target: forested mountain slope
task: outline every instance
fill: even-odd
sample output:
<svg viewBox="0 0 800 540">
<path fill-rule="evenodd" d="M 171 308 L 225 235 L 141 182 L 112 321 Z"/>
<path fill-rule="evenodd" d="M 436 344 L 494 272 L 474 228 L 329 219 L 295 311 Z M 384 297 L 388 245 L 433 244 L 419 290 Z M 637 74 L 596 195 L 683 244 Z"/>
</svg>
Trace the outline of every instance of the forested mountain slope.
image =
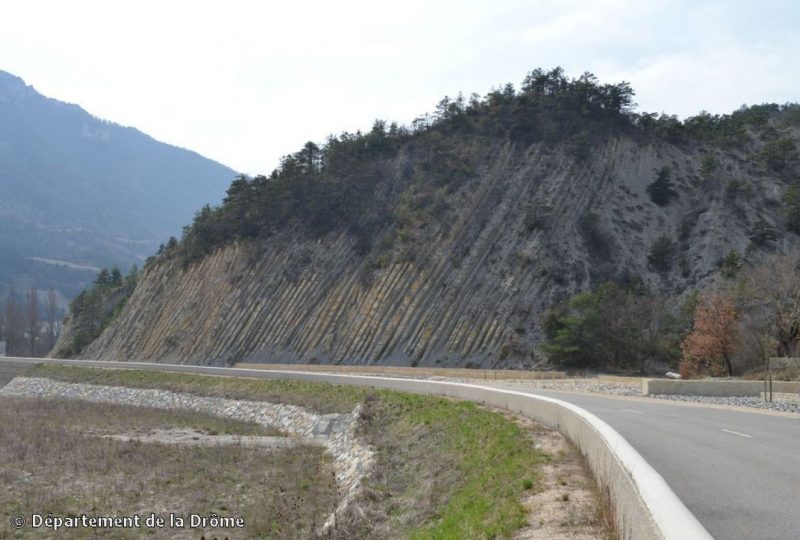
<svg viewBox="0 0 800 540">
<path fill-rule="evenodd" d="M 286 159 L 271 176 L 235 180 L 222 207 L 202 209 L 180 242 L 170 246 L 147 266 L 123 312 L 80 356 L 209 364 L 245 360 L 521 367 L 537 360 L 545 311 L 576 293 L 610 281 L 676 297 L 718 279 L 726 264 L 753 264 L 768 254 L 797 247 L 800 227 L 797 145 L 800 112 L 796 105 L 750 107 L 722 117 L 703 114 L 682 122 L 673 117 L 634 113 L 632 91 L 627 84 L 601 85 L 591 75 L 568 81 L 559 70 L 531 72 L 518 91 L 509 85 L 482 98 L 442 100 L 433 116 L 420 117 L 410 129 L 378 122 L 370 133 L 337 136 L 320 148 L 311 143 Z M 69 351 L 69 334 L 59 346 Z"/>
<path fill-rule="evenodd" d="M 195 153 L 159 142 L 133 128 L 125 127 L 96 118 L 78 106 L 45 97 L 13 75 L 0 70 L 0 295 L 11 284 L 22 287 L 56 288 L 70 298 L 90 284 L 95 274 L 91 267 L 118 265 L 125 270 L 154 251 L 169 235 L 178 234 L 200 205 L 221 201 L 225 187 L 235 175 L 234 171 Z M 56 265 L 56 261 L 73 263 L 78 266 Z"/>
</svg>

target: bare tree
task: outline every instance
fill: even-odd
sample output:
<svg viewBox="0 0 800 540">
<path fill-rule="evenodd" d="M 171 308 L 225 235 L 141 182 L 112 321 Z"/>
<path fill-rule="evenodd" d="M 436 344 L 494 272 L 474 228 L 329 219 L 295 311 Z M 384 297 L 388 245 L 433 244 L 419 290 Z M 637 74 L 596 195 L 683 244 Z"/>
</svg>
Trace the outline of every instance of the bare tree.
<svg viewBox="0 0 800 540">
<path fill-rule="evenodd" d="M 26 330 L 28 334 L 29 356 L 33 357 L 36 353 L 36 345 L 40 327 L 39 326 L 38 293 L 37 288 L 31 288 L 26 291 L 26 321 L 27 325 Z"/>
<path fill-rule="evenodd" d="M 796 357 L 800 343 L 800 252 L 794 252 L 787 255 L 771 255 L 761 264 L 742 273 L 742 278 L 736 290 L 737 304 L 742 315 L 745 329 L 757 342 L 765 357 L 770 355 Z"/>
<path fill-rule="evenodd" d="M 733 367 L 731 359 L 738 346 L 738 316 L 733 298 L 729 293 L 713 293 L 701 299 L 695 311 L 694 329 L 685 339 L 682 345 L 683 357 L 681 364 L 681 374 L 687 377 L 701 371 L 706 367 L 710 369 L 713 375 L 719 375 L 725 372 L 729 375 L 733 375 Z"/>
<path fill-rule="evenodd" d="M 56 292 L 51 288 L 48 292 L 46 300 L 46 310 L 48 329 L 48 348 L 51 349 L 54 347 L 58 332 L 57 325 L 57 315 L 58 309 Z"/>
<path fill-rule="evenodd" d="M 6 332 L 7 344 L 7 351 L 8 355 L 19 354 L 22 347 L 23 335 L 23 319 L 22 308 L 19 303 L 15 289 L 11 287 L 6 300 L 5 309 Z"/>
</svg>

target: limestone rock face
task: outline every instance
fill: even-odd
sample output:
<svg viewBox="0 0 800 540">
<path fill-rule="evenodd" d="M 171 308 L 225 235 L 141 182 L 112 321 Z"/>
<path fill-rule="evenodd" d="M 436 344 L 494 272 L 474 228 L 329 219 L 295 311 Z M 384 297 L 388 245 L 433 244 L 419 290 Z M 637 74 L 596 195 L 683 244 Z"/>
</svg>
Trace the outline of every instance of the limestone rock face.
<svg viewBox="0 0 800 540">
<path fill-rule="evenodd" d="M 782 196 L 788 184 L 748 157 L 752 150 L 672 146 L 619 136 L 593 148 L 589 158 L 578 162 L 559 149 L 537 144 L 524 148 L 508 143 L 485 149 L 478 173 L 447 195 L 438 219 L 420 224 L 409 239 L 386 250 L 360 255 L 348 232 L 333 232 L 316 239 L 289 229 L 267 239 L 248 243 L 231 243 L 185 268 L 167 260 L 148 267 L 122 314 L 81 356 L 89 358 L 221 365 L 234 362 L 364 363 L 522 367 L 536 361 L 535 348 L 542 341 L 541 316 L 550 305 L 609 280 L 637 276 L 653 290 L 676 295 L 719 278 L 719 261 L 734 249 L 752 263 L 770 251 L 791 249 L 799 240 L 782 225 Z M 652 203 L 646 189 L 663 166 L 669 167 L 678 196 L 663 208 Z M 663 234 L 675 242 L 674 264 L 658 273 L 647 264 L 650 249 Z M 757 222 L 772 224 L 781 236 L 777 241 L 757 246 L 750 238 Z M 401 152 L 386 168 L 387 184 L 402 176 L 403 161 L 409 158 Z M 700 175 L 702 159 L 711 152 L 719 165 L 712 174 Z"/>
</svg>

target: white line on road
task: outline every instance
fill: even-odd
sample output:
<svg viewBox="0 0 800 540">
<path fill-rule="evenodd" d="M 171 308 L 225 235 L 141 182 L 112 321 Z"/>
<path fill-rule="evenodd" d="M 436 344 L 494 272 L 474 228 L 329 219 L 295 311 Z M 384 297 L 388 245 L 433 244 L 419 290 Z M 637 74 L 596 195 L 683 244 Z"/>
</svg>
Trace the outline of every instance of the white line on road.
<svg viewBox="0 0 800 540">
<path fill-rule="evenodd" d="M 725 432 L 736 435 L 748 438 L 752 438 L 752 436 L 747 434 L 730 430 L 724 429 L 723 427 L 722 431 Z"/>
<path fill-rule="evenodd" d="M 622 411 L 637 414 L 645 414 L 641 411 L 629 409 L 621 409 Z"/>
</svg>

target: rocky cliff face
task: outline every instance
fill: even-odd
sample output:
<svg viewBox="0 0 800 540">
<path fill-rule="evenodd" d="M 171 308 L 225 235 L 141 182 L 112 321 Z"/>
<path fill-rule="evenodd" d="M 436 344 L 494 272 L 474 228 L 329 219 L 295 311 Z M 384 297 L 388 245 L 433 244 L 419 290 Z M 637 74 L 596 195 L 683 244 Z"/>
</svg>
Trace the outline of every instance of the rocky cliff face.
<svg viewBox="0 0 800 540">
<path fill-rule="evenodd" d="M 148 268 L 122 314 L 81 356 L 92 358 L 207 364 L 253 361 L 495 366 L 518 367 L 536 361 L 535 348 L 544 336 L 540 324 L 544 309 L 569 296 L 608 280 L 625 280 L 638 275 L 651 289 L 675 295 L 718 279 L 720 260 L 735 249 L 747 263 L 756 261 L 767 252 L 796 246 L 799 238 L 784 227 L 782 197 L 789 183 L 751 158 L 761 142 L 738 148 L 674 144 L 619 134 L 592 148 L 586 159 L 574 159 L 560 145 L 505 143 L 469 150 L 481 154 L 476 174 L 444 197 L 435 220 L 423 221 L 363 255 L 346 230 L 313 238 L 288 229 L 266 240 L 234 241 L 186 267 L 166 259 Z M 677 195 L 664 208 L 653 203 L 645 190 L 664 166 L 669 167 Z M 384 183 L 402 182 L 403 171 L 416 158 L 406 147 L 386 163 Z M 647 260 L 655 241 L 666 235 L 676 246 L 666 268 L 656 271 Z M 753 242 L 751 238 L 759 223 L 773 225 L 780 235 L 777 241 Z M 797 140 L 797 133 L 788 127 L 784 134 Z"/>
</svg>

